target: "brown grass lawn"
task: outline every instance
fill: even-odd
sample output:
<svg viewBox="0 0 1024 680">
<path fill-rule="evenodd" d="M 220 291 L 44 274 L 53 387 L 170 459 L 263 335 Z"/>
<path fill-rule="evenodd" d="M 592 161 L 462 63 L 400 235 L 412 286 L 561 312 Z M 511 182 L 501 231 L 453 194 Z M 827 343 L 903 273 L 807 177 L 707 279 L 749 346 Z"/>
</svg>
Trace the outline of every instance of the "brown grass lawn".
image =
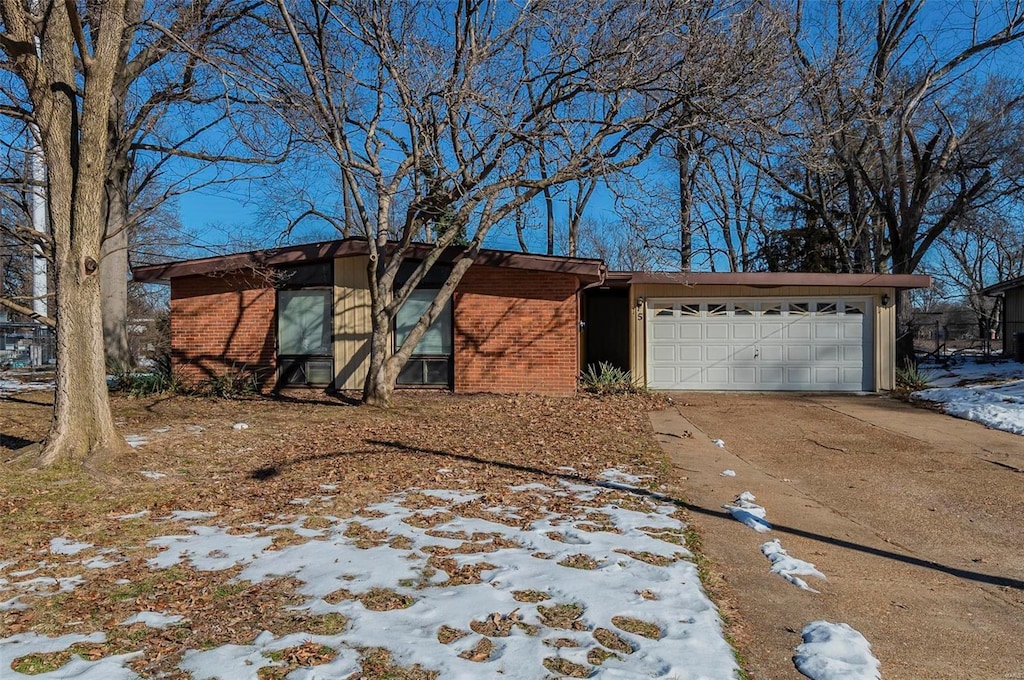
<svg viewBox="0 0 1024 680">
<path fill-rule="evenodd" d="M 199 572 L 182 565 L 159 571 L 145 565 L 160 549 L 146 545 L 152 537 L 185 531 L 185 523 L 159 523 L 151 520 L 174 510 L 210 510 L 233 528 L 269 518 L 308 515 L 307 526 L 315 527 L 328 516 L 345 517 L 391 493 L 412 488 L 471 489 L 500 496 L 509 484 L 554 483 L 556 477 L 574 477 L 559 467 L 572 466 L 581 478 L 595 478 L 607 467 L 654 477 L 647 481 L 654 489 L 667 480 L 666 460 L 651 437 L 646 412 L 659 404 L 651 396 L 559 399 L 525 396 L 456 396 L 433 393 L 401 393 L 390 411 L 351 405 L 329 396 L 301 393 L 288 400 L 250 399 L 234 401 L 181 397 L 136 399 L 114 396 L 111 404 L 122 433 L 147 437 L 120 472 L 121 484 L 113 488 L 64 470 L 26 470 L 17 452 L 45 436 L 52 395 L 30 391 L 0 400 L 0 460 L 5 461 L 0 479 L 0 562 L 11 562 L 0 575 L 8 578 L 11 571 L 37 569 L 30 577 L 64 577 L 85 572 L 85 582 L 70 593 L 23 595 L 29 609 L 0 612 L 0 638 L 27 631 L 48 635 L 105 631 L 108 642 L 71 650 L 86 657 L 140 650 L 144 653 L 131 666 L 145 676 L 186 677 L 176 666 L 185 648 L 206 649 L 228 643 L 247 644 L 262 630 L 338 633 L 345 625 L 337 616 L 309 617 L 286 608 L 297 601 L 288 579 L 258 584 L 229 580 L 238 571 Z M 86 569 L 50 558 L 49 543 L 55 536 L 95 544 L 83 557 L 108 557 L 125 561 L 109 569 Z M 164 630 L 114 624 L 143 609 L 185 614 L 189 623 Z M 379 649 L 364 652 L 364 677 L 431 677 L 422 669 L 396 669 Z M 58 667 L 68 656 L 21 660 L 23 671 Z M 281 656 L 295 667 L 323 650 L 297 649 Z M 302 506 L 292 500 L 333 495 L 328 503 Z M 276 532 L 274 543 L 284 545 L 298 537 L 288 530 Z M 117 517 L 145 510 L 150 514 L 134 521 Z M 141 471 L 164 473 L 158 480 L 144 477 Z M 0 590 L 0 602 L 18 594 Z M 249 429 L 231 429 L 243 421 Z"/>
</svg>

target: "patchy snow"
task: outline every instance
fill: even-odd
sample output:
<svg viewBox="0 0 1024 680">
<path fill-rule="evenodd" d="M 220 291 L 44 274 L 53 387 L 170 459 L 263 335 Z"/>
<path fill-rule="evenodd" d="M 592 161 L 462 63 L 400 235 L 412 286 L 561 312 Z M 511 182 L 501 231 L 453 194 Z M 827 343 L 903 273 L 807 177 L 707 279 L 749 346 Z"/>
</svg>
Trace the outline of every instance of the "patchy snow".
<svg viewBox="0 0 1024 680">
<path fill-rule="evenodd" d="M 766 521 L 766 512 L 765 508 L 755 503 L 756 497 L 748 491 L 744 491 L 734 500 L 733 504 L 726 504 L 722 507 L 730 512 L 733 518 L 756 531 L 764 533 L 771 530 L 771 524 Z"/>
<path fill-rule="evenodd" d="M 135 513 L 125 514 L 116 517 L 117 520 L 123 521 L 143 518 L 144 517 L 149 514 L 150 510 L 143 510 Z"/>
<path fill-rule="evenodd" d="M 162 519 L 165 521 L 187 521 L 200 520 L 214 517 L 218 513 L 214 512 L 183 510 L 175 510 L 168 516 Z"/>
<path fill-rule="evenodd" d="M 911 398 L 942 404 L 944 412 L 953 416 L 982 423 L 988 427 L 1024 436 L 1024 364 L 1013 362 L 985 363 L 969 361 L 949 368 L 922 365 L 921 370 L 934 376 L 930 381 L 931 388 L 912 393 Z"/>
<path fill-rule="evenodd" d="M 626 473 L 615 468 L 611 468 L 602 472 L 600 475 L 601 478 L 609 481 L 630 485 L 635 488 L 639 486 L 644 478 L 649 478 L 650 476 L 642 477 Z"/>
<path fill-rule="evenodd" d="M 78 575 L 58 578 L 50 577 L 39 577 L 22 581 L 17 581 L 6 584 L 8 590 L 15 589 L 38 596 L 49 596 L 73 591 L 84 582 L 83 576 Z"/>
<path fill-rule="evenodd" d="M 155 480 L 167 477 L 167 474 L 156 471 L 144 470 L 140 471 L 140 473 L 144 477 Z"/>
<path fill-rule="evenodd" d="M 232 429 L 235 430 L 242 430 L 249 429 L 249 425 L 243 422 L 239 422 L 232 425 Z"/>
<path fill-rule="evenodd" d="M 72 655 L 68 663 L 53 671 L 31 675 L 23 674 L 13 670 L 11 666 L 17 659 L 32 654 L 46 654 L 64 651 L 74 645 L 86 643 L 100 644 L 106 641 L 104 633 L 93 633 L 89 635 L 70 634 L 52 638 L 29 632 L 19 634 L 0 640 L 0 669 L 3 669 L 3 679 L 10 680 L 17 678 L 31 678 L 35 680 L 63 680 L 71 678 L 78 680 L 133 680 L 139 676 L 125 666 L 126 662 L 138 656 L 140 652 L 111 656 L 88 662 L 77 655 Z"/>
<path fill-rule="evenodd" d="M 149 628 L 162 629 L 175 625 L 183 621 L 184 617 L 180 615 L 172 615 L 161 612 L 144 611 L 136 614 L 120 622 L 120 626 L 126 626 L 141 623 Z"/>
<path fill-rule="evenodd" d="M 73 555 L 93 547 L 93 543 L 70 541 L 62 537 L 51 539 L 49 546 L 50 553 L 60 555 Z"/>
<path fill-rule="evenodd" d="M 734 477 L 736 476 L 736 472 L 734 470 L 730 469 L 724 469 L 720 474 L 720 476 L 727 477 Z"/>
<path fill-rule="evenodd" d="M 30 391 L 47 390 L 54 389 L 55 385 L 52 381 L 43 382 L 33 381 L 24 381 L 20 380 L 16 377 L 11 377 L 6 379 L 0 379 L 0 395 L 13 394 L 20 392 Z"/>
<path fill-rule="evenodd" d="M 870 644 L 860 633 L 845 623 L 832 624 L 826 621 L 819 620 L 806 625 L 802 632 L 803 643 L 797 646 L 793 661 L 800 672 L 813 680 L 881 680 L 880 663 L 872 654 Z"/>
<path fill-rule="evenodd" d="M 265 536 L 261 537 L 254 533 L 235 535 L 230 534 L 224 527 L 190 526 L 191 535 L 180 535 L 159 537 L 149 541 L 148 545 L 165 547 L 164 551 L 147 561 L 151 567 L 164 568 L 187 560 L 198 571 L 219 571 L 252 561 L 272 544 L 273 538 Z"/>
<path fill-rule="evenodd" d="M 196 425 L 188 425 L 184 427 L 186 431 L 193 434 L 199 434 L 205 431 L 204 427 Z"/>
<path fill-rule="evenodd" d="M 561 505 L 567 497 L 579 504 L 570 514 L 551 512 L 529 524 L 510 524 L 459 514 L 466 506 L 466 493 L 441 490 L 415 494 L 436 499 L 446 516 L 404 506 L 407 494 L 396 495 L 366 509 L 367 514 L 334 521 L 319 539 L 271 550 L 269 537 L 232 533 L 223 527 L 191 526 L 189 535 L 156 538 L 151 544 L 167 547 L 149 563 L 166 567 L 187 560 L 197 569 L 224 569 L 243 564 L 238 580 L 258 582 L 286 575 L 298 581 L 297 591 L 308 599 L 298 607 L 312 614 L 339 613 L 350 621 L 343 635 L 322 638 L 302 633 L 277 639 L 271 631 L 260 635 L 251 645 L 228 645 L 211 650 L 187 652 L 180 667 L 198 678 L 255 678 L 259 668 L 273 663 L 264 653 L 312 640 L 340 653 L 332 663 L 293 675 L 300 678 L 346 677 L 358 671 L 358 647 L 386 647 L 399 665 L 421 664 L 448 679 L 491 677 L 532 679 L 546 675 L 544 659 L 558 657 L 590 668 L 587 653 L 602 647 L 592 634 L 599 627 L 617 634 L 635 652 L 609 657 L 596 671 L 605 677 L 729 678 L 737 669 L 733 655 L 723 636 L 717 611 L 703 591 L 691 554 L 682 546 L 657 537 L 678 537 L 686 525 L 670 515 L 676 507 L 644 498 L 635 500 L 645 511 L 622 508 L 611 501 L 609 488 L 562 484 L 555 488 L 533 483 L 522 497 L 509 499 L 535 509 Z M 507 623 L 507 635 L 489 635 L 495 647 L 488 658 L 476 662 L 461 657 L 483 639 L 476 631 L 445 646 L 436 639 L 442 625 L 465 631 L 494 619 Z M 548 627 L 541 608 L 558 604 L 580 606 L 580 631 Z M 386 588 L 410 599 L 408 608 L 385 611 L 370 610 L 358 599 L 375 588 Z M 450 574 L 427 563 L 438 548 L 445 548 L 455 570 L 479 570 L 479 581 L 446 585 Z M 621 615 L 656 625 L 660 635 L 654 640 L 619 628 Z M 356 548 L 359 531 L 378 532 L 404 540 Z M 540 591 L 549 598 L 539 603 L 518 601 L 513 593 L 522 590 Z M 554 647 L 553 640 L 573 639 L 579 647 Z M 594 516 L 601 516 L 608 531 L 594 530 Z M 462 550 L 466 541 L 478 544 L 485 550 Z M 351 599 L 326 596 L 344 589 Z"/>
<path fill-rule="evenodd" d="M 761 544 L 761 552 L 768 558 L 772 565 L 770 571 L 779 575 L 786 580 L 800 588 L 815 593 L 819 592 L 811 587 L 799 576 L 812 576 L 823 580 L 827 580 L 826 576 L 816 568 L 814 564 L 791 556 L 781 545 L 780 540 L 776 539 Z"/>
<path fill-rule="evenodd" d="M 723 439 L 714 439 L 712 443 L 717 447 L 721 448 L 725 448 L 726 445 Z"/>
<path fill-rule="evenodd" d="M 123 436 L 127 444 L 132 448 L 137 448 L 148 443 L 149 441 L 145 435 L 133 434 L 128 434 Z"/>
<path fill-rule="evenodd" d="M 124 563 L 124 560 L 108 560 L 98 556 L 82 562 L 82 565 L 89 569 L 107 569 L 118 565 Z"/>
</svg>

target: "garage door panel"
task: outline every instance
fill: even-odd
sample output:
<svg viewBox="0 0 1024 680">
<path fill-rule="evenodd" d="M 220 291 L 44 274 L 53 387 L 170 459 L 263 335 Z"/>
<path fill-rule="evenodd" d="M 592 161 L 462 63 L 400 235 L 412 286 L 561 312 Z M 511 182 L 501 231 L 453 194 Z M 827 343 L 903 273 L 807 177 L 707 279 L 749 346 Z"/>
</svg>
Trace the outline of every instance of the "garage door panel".
<svg viewBox="0 0 1024 680">
<path fill-rule="evenodd" d="M 839 378 L 840 372 L 838 367 L 814 367 L 814 379 L 816 383 L 827 385 L 837 385 L 841 382 Z"/>
<path fill-rule="evenodd" d="M 706 360 L 710 362 L 717 362 L 729 359 L 730 354 L 730 350 L 729 346 L 717 345 L 715 346 L 709 346 L 705 348 L 705 352 Z"/>
<path fill-rule="evenodd" d="M 729 334 L 730 327 L 728 323 L 718 322 L 708 322 L 705 326 L 705 338 L 711 340 L 725 340 L 729 339 L 730 333 Z"/>
<path fill-rule="evenodd" d="M 676 337 L 685 340 L 700 340 L 702 337 L 702 330 L 699 324 L 689 323 L 682 321 L 677 324 L 677 328 Z"/>
<path fill-rule="evenodd" d="M 839 360 L 839 347 L 832 345 L 816 345 L 814 348 L 814 357 L 816 362 L 834 362 Z"/>
<path fill-rule="evenodd" d="M 732 382 L 738 385 L 750 387 L 757 385 L 756 369 L 752 366 L 739 366 L 733 368 L 732 378 Z"/>
<path fill-rule="evenodd" d="M 747 322 L 745 323 L 735 323 L 732 325 L 733 333 L 732 338 L 738 340 L 752 340 L 757 338 L 756 324 Z"/>
<path fill-rule="evenodd" d="M 801 385 L 806 385 L 810 383 L 811 379 L 811 371 L 810 367 L 804 366 L 796 366 L 794 367 L 786 367 L 786 382 L 790 384 Z"/>
<path fill-rule="evenodd" d="M 748 345 L 746 346 L 735 346 L 732 353 L 732 360 L 742 362 L 754 362 L 757 358 L 756 348 L 752 345 Z"/>
<path fill-rule="evenodd" d="M 683 345 L 678 348 L 678 353 L 679 361 L 688 363 L 693 362 L 702 362 L 704 359 L 700 346 L 688 345 Z"/>
<path fill-rule="evenodd" d="M 815 339 L 839 339 L 839 325 L 837 322 L 829 321 L 816 320 L 814 324 L 814 335 Z"/>
<path fill-rule="evenodd" d="M 854 391 L 872 388 L 867 357 L 871 356 L 871 314 L 845 314 L 851 308 L 871 309 L 868 301 L 839 298 L 792 300 L 707 301 L 683 299 L 648 301 L 648 385 L 654 389 L 759 390 L 831 390 Z M 657 316 L 656 310 L 668 310 L 671 315 Z"/>
<path fill-rule="evenodd" d="M 802 321 L 790 324 L 786 329 L 786 336 L 790 339 L 807 340 L 811 339 L 811 327 L 809 323 Z"/>
<path fill-rule="evenodd" d="M 719 364 L 714 366 L 708 366 L 705 370 L 705 381 L 708 383 L 712 383 L 720 385 L 727 385 L 729 382 L 729 366 Z"/>
<path fill-rule="evenodd" d="M 691 348 L 682 347 L 678 347 L 674 345 L 655 345 L 651 347 L 651 357 L 654 362 L 663 363 L 661 362 L 670 363 L 675 362 L 677 358 L 677 348 L 681 352 Z"/>
<path fill-rule="evenodd" d="M 810 361 L 811 355 L 811 347 L 808 345 L 795 345 L 793 346 L 786 347 L 786 360 L 789 362 L 805 362 Z"/>
<path fill-rule="evenodd" d="M 859 322 L 846 322 L 842 324 L 842 338 L 850 340 L 861 340 L 864 335 L 864 326 L 862 322 L 858 321 Z"/>
<path fill-rule="evenodd" d="M 676 324 L 663 322 L 653 322 L 651 329 L 651 339 L 654 340 L 670 340 L 669 341 L 677 339 L 676 332 Z"/>
</svg>

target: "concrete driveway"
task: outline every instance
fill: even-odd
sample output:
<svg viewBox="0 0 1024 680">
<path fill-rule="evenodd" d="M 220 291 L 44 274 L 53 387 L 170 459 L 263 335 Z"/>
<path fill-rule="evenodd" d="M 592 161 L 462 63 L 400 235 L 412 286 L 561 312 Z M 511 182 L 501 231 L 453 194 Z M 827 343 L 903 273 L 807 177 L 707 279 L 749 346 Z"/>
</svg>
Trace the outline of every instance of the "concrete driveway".
<svg viewBox="0 0 1024 680">
<path fill-rule="evenodd" d="M 673 393 L 675 407 L 651 415 L 656 438 L 671 456 L 681 491 L 692 507 L 692 519 L 704 535 L 704 549 L 726 581 L 726 591 L 739 613 L 738 644 L 755 679 L 800 678 L 790 659 L 804 625 L 817 619 L 849 623 L 871 642 L 885 678 L 935 678 L 1024 679 L 1024 438 L 877 396 Z M 821 594 L 802 591 L 772 573 L 758 546 L 776 537 L 792 555 L 815 563 L 829 581 L 808 580 Z M 733 520 L 720 509 L 743 491 L 750 491 L 766 509 L 774 530 L 761 535 Z M 735 469 L 736 477 L 721 477 L 723 469 Z M 712 439 L 724 439 L 725 448 L 715 446 Z"/>
</svg>

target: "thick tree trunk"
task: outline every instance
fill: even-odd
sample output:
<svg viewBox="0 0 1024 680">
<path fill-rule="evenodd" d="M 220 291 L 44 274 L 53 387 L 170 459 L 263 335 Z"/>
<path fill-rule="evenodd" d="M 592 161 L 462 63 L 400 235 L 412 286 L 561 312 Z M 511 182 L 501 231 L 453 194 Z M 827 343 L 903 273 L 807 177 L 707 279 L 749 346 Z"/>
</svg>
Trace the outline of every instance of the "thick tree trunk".
<svg viewBox="0 0 1024 680">
<path fill-rule="evenodd" d="M 363 391 L 363 402 L 369 405 L 384 407 L 389 407 L 392 401 L 399 368 L 393 358 L 391 334 L 385 330 L 390 328 L 390 320 L 385 313 L 375 314 L 374 333 L 371 335 L 369 365 Z M 382 333 L 376 329 L 385 329 Z"/>
<path fill-rule="evenodd" d="M 128 323 L 127 309 L 128 247 L 128 202 L 124 183 L 114 186 L 107 184 L 107 201 L 106 231 L 101 251 L 100 270 L 100 284 L 104 348 L 107 365 L 118 368 L 134 365 L 129 347 L 127 328 Z"/>
<path fill-rule="evenodd" d="M 57 372 L 53 419 L 39 462 L 43 465 L 67 464 L 99 469 L 127 450 L 125 443 L 115 429 L 107 395 L 100 307 L 100 285 L 98 276 L 88 273 L 82 265 L 88 259 L 76 257 L 77 253 L 70 253 L 56 266 L 57 286 L 57 317 L 56 350 Z"/>
</svg>

